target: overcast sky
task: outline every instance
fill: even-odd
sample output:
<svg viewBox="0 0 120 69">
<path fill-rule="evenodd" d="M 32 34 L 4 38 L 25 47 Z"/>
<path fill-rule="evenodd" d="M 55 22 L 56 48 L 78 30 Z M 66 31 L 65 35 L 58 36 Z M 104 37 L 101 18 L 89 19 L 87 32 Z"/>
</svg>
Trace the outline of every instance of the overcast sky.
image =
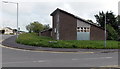
<svg viewBox="0 0 120 69">
<path fill-rule="evenodd" d="M 31 22 L 38 21 L 43 24 L 49 24 L 52 28 L 52 19 L 50 15 L 56 8 L 59 8 L 75 15 L 79 16 L 81 18 L 86 19 L 84 20 L 90 19 L 94 21 L 95 23 L 96 21 L 94 15 L 99 13 L 99 11 L 105 11 L 103 12 L 110 11 L 114 12 L 115 15 L 118 15 L 118 4 L 119 0 L 98 0 L 100 1 L 96 0 L 44 0 L 46 1 L 38 0 L 8 0 L 6 1 L 14 2 L 18 2 L 19 4 L 19 26 L 21 30 L 26 31 L 26 30 L 25 26 L 31 23 Z M 1 22 L 0 23 L 1 27 L 7 27 L 16 28 L 16 4 L 6 3 L 6 4 L 2 2 L 0 2 L 0 4 L 3 6 L 1 7 L 0 8 L 2 11 L 0 11 L 0 15 L 2 15 L 2 17 L 0 17 L 0 21 L 3 21 Z"/>
</svg>

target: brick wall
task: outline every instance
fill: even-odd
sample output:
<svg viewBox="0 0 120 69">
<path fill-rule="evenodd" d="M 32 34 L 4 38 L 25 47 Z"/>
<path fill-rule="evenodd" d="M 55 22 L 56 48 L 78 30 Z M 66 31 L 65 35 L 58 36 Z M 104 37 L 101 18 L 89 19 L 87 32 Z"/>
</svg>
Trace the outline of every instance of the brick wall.
<svg viewBox="0 0 120 69">
<path fill-rule="evenodd" d="M 54 32 L 56 27 L 56 25 L 57 15 L 53 15 L 55 16 L 52 16 L 52 28 L 53 26 L 52 34 L 52 38 L 56 39 L 56 33 Z"/>
<path fill-rule="evenodd" d="M 69 15 L 64 13 L 60 12 L 60 17 L 59 30 L 60 36 L 60 40 L 76 40 L 77 38 L 77 29 L 76 31 L 77 23 L 77 19 L 72 16 Z"/>
<path fill-rule="evenodd" d="M 92 25 L 91 24 L 90 33 L 90 40 L 104 40 L 105 36 L 104 38 L 104 30 L 99 28 Z"/>
<path fill-rule="evenodd" d="M 39 33 L 41 34 L 39 35 L 43 36 L 52 37 L 51 33 L 52 31 L 52 29 L 48 30 L 45 31 Z"/>
</svg>

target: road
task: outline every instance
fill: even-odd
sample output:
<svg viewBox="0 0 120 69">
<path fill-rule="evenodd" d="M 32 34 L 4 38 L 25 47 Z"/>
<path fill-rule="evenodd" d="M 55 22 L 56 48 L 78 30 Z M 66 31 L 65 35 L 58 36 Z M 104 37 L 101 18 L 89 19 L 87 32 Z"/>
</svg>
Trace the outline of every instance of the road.
<svg viewBox="0 0 120 69">
<path fill-rule="evenodd" d="M 118 65 L 118 54 L 117 52 L 111 53 L 71 53 L 55 52 L 41 52 L 43 51 L 39 52 L 31 51 L 16 49 L 12 49 L 3 47 L 2 50 L 2 66 L 5 67 L 94 67 L 109 66 Z"/>
</svg>

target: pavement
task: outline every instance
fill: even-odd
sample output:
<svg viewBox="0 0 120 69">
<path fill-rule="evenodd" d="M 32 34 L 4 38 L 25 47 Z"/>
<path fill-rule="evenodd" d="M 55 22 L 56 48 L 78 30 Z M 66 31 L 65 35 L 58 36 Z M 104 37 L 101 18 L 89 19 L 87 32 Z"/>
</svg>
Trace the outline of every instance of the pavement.
<svg viewBox="0 0 120 69">
<path fill-rule="evenodd" d="M 17 37 L 16 36 L 12 36 L 8 38 L 3 41 L 2 40 L 2 45 L 5 47 L 13 48 L 18 49 L 28 50 L 35 51 L 43 51 L 56 52 L 70 52 L 70 53 L 74 52 L 78 52 L 91 53 L 107 53 L 118 52 L 118 49 L 72 49 L 68 48 L 70 49 L 66 48 L 68 49 L 64 48 L 54 48 L 42 47 L 38 46 L 40 47 L 33 46 L 30 46 L 16 43 L 15 41 Z"/>
</svg>

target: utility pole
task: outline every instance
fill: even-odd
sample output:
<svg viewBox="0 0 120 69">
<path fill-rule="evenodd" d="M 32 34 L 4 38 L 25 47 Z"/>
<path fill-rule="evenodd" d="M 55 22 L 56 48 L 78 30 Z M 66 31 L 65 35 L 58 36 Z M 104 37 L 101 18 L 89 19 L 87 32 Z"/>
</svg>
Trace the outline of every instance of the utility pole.
<svg viewBox="0 0 120 69">
<path fill-rule="evenodd" d="M 18 39 L 18 34 L 19 30 L 18 26 L 18 3 L 14 2 L 2 1 L 4 3 L 9 3 L 16 4 L 17 6 L 17 33 L 16 34 Z"/>
<path fill-rule="evenodd" d="M 105 15 L 105 26 L 104 37 L 105 37 L 104 40 L 104 46 L 106 49 L 106 13 Z"/>
</svg>

